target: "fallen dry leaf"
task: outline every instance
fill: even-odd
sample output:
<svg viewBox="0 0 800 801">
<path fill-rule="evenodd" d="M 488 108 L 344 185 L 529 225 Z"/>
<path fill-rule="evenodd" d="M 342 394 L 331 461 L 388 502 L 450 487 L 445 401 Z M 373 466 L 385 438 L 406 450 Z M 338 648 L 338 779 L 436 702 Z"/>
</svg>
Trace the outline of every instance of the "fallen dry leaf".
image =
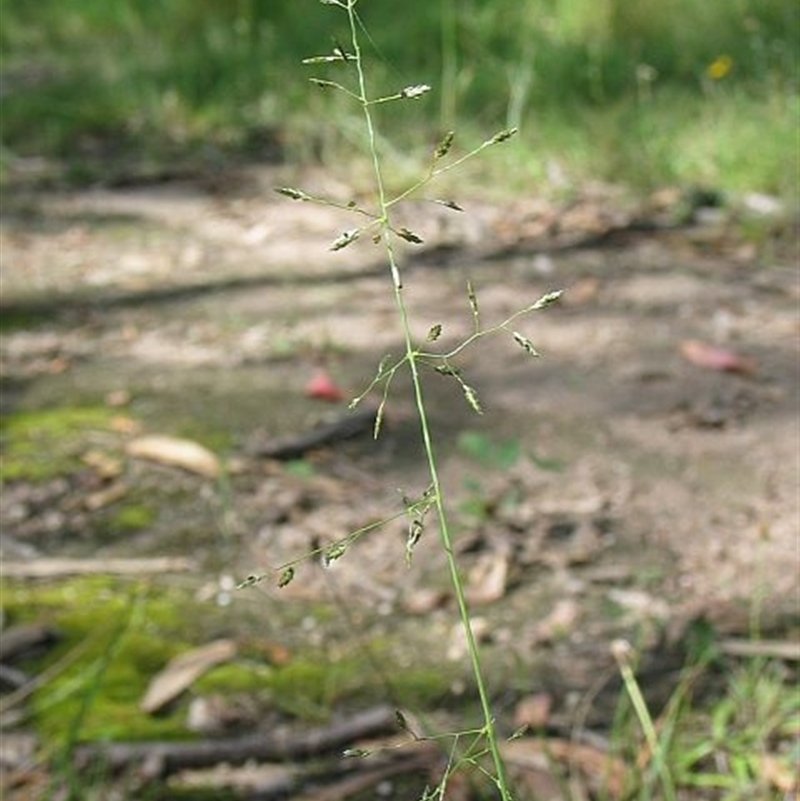
<svg viewBox="0 0 800 801">
<path fill-rule="evenodd" d="M 424 615 L 435 609 L 440 607 L 445 604 L 448 598 L 448 593 L 440 589 L 425 587 L 412 589 L 403 599 L 402 605 L 405 612 L 416 615 Z"/>
<path fill-rule="evenodd" d="M 219 461 L 213 453 L 201 445 L 193 441 L 161 435 L 151 435 L 138 438 L 127 444 L 126 450 L 129 455 L 167 465 L 179 467 L 191 472 L 210 478 L 214 478 L 219 474 L 220 466 Z"/>
<path fill-rule="evenodd" d="M 87 466 L 91 467 L 98 476 L 105 480 L 115 478 L 121 474 L 123 470 L 123 465 L 121 460 L 103 451 L 96 449 L 91 449 L 84 453 L 81 459 Z"/>
<path fill-rule="evenodd" d="M 129 492 L 129 485 L 124 481 L 116 481 L 101 489 L 87 494 L 83 499 L 83 504 L 86 509 L 93 511 L 103 508 L 123 498 Z"/>
<path fill-rule="evenodd" d="M 778 756 L 773 754 L 763 754 L 758 761 L 758 772 L 764 781 L 782 793 L 788 798 L 790 793 L 797 793 L 799 784 L 796 769 L 797 765 L 792 766 L 788 759 L 782 759 Z"/>
<path fill-rule="evenodd" d="M 486 604 L 498 600 L 505 595 L 509 565 L 509 558 L 507 554 L 499 552 L 494 552 L 482 556 L 470 572 L 468 585 L 466 591 L 467 600 L 472 604 Z"/>
<path fill-rule="evenodd" d="M 539 692 L 522 698 L 516 705 L 514 711 L 514 725 L 517 729 L 526 726 L 537 729 L 542 728 L 548 723 L 552 707 L 553 699 L 549 693 Z"/>
<path fill-rule="evenodd" d="M 153 678 L 139 707 L 146 713 L 151 714 L 162 708 L 192 685 L 197 678 L 214 666 L 233 658 L 236 653 L 236 645 L 232 640 L 220 639 L 182 654 L 170 661 L 164 669 Z"/>
<path fill-rule="evenodd" d="M 552 774 L 557 765 L 566 767 L 569 773 L 577 771 L 584 777 L 591 790 L 604 798 L 617 799 L 622 798 L 625 790 L 627 771 L 624 763 L 619 759 L 593 746 L 559 738 L 546 738 L 520 737 L 501 744 L 501 754 L 508 765 L 534 773 Z"/>
<path fill-rule="evenodd" d="M 694 365 L 708 369 L 729 372 L 735 372 L 748 375 L 754 373 L 756 365 L 754 359 L 732 350 L 697 340 L 684 340 L 680 346 L 680 352 L 685 359 Z"/>
<path fill-rule="evenodd" d="M 536 642 L 546 642 L 567 634 L 573 629 L 580 612 L 578 603 L 571 599 L 561 599 L 556 604 L 552 611 L 543 619 L 539 622 L 535 629 Z"/>
</svg>

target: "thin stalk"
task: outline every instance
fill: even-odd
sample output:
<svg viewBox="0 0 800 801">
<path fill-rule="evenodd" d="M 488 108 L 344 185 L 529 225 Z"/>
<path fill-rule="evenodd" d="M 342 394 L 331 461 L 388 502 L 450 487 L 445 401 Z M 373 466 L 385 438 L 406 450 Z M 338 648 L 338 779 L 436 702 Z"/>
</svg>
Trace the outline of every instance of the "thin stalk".
<svg viewBox="0 0 800 801">
<path fill-rule="evenodd" d="M 478 155 L 479 153 L 495 144 L 492 140 L 487 140 L 463 155 L 441 167 L 436 167 L 432 166 L 424 177 L 394 197 L 386 203 L 386 208 L 388 209 L 406 199 L 432 180 L 457 168 L 462 164 Z"/>
<path fill-rule="evenodd" d="M 511 799 L 506 785 L 503 762 L 500 753 L 488 693 L 485 685 L 478 646 L 471 625 L 471 617 L 467 604 L 462 580 L 458 568 L 444 502 L 443 492 L 438 473 L 437 465 L 417 362 L 417 355 L 412 343 L 401 285 L 395 291 L 397 305 L 402 318 L 406 348 L 418 415 L 439 525 L 439 534 L 448 565 L 451 582 L 465 635 L 473 673 L 480 700 L 485 726 L 486 738 L 495 768 L 498 785 L 503 799 Z M 397 269 L 390 251 L 393 272 Z"/>
<path fill-rule="evenodd" d="M 439 535 L 446 558 L 462 626 L 464 631 L 484 720 L 484 730 L 495 771 L 495 779 L 503 801 L 510 801 L 511 795 L 508 789 L 487 689 L 485 684 L 478 646 L 471 625 L 471 619 L 452 541 L 426 408 L 421 380 L 417 363 L 418 353 L 414 346 L 403 291 L 402 279 L 394 254 L 389 223 L 389 205 L 386 199 L 380 159 L 377 152 L 374 126 L 370 109 L 357 31 L 356 0 L 346 0 L 355 65 L 358 76 L 359 87 L 378 194 L 382 240 L 386 250 L 393 282 L 395 299 L 402 326 L 407 360 L 411 375 L 415 401 L 439 525 Z"/>
<path fill-rule="evenodd" d="M 660 780 L 666 801 L 676 801 L 676 794 L 671 775 L 667 766 L 664 752 L 644 698 L 635 677 L 631 664 L 632 647 L 626 642 L 619 640 L 612 643 L 612 652 L 617 662 L 625 688 L 633 707 L 643 732 L 652 756 L 655 770 Z"/>
</svg>

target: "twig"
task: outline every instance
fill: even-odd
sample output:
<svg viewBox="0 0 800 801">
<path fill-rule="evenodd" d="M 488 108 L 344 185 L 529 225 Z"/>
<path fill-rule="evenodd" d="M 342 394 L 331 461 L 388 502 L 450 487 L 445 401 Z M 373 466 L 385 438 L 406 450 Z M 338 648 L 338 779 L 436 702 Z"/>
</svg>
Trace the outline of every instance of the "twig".
<svg viewBox="0 0 800 801">
<path fill-rule="evenodd" d="M 417 743 L 411 753 L 400 752 L 393 754 L 389 760 L 383 764 L 375 766 L 368 762 L 355 774 L 336 780 L 327 779 L 324 788 L 306 791 L 302 795 L 295 797 L 294 801 L 344 801 L 394 776 L 406 774 L 419 775 L 422 770 L 433 768 L 441 751 L 434 743 Z"/>
<path fill-rule="evenodd" d="M 347 719 L 303 732 L 296 732 L 281 728 L 271 732 L 228 738 L 195 742 L 123 742 L 82 745 L 75 752 L 75 763 L 82 768 L 95 759 L 102 761 L 109 770 L 116 772 L 137 764 L 145 764 L 148 775 L 154 778 L 186 768 L 195 768 L 223 762 L 240 765 L 248 760 L 291 760 L 317 755 L 334 750 L 359 739 L 397 729 L 395 711 L 387 706 L 381 706 L 354 715 Z"/>
<path fill-rule="evenodd" d="M 10 562 L 5 561 L 0 564 L 0 577 L 21 578 L 48 578 L 75 575 L 100 574 L 130 575 L 183 572 L 194 569 L 196 565 L 193 560 L 181 557 L 161 557 L 163 558 L 107 559 L 72 559 L 66 558 L 38 559 L 34 561 Z"/>
<path fill-rule="evenodd" d="M 350 438 L 373 429 L 377 409 L 368 407 L 345 416 L 329 424 L 320 426 L 310 431 L 255 444 L 247 448 L 250 455 L 278 459 L 287 459 L 298 458 L 310 450 L 336 441 Z"/>
<path fill-rule="evenodd" d="M 58 632 L 48 625 L 40 623 L 14 625 L 0 633 L 0 662 L 9 662 L 18 656 L 41 646 L 47 646 L 57 641 L 59 637 Z"/>
<path fill-rule="evenodd" d="M 800 660 L 800 643 L 796 642 L 769 640 L 752 640 L 729 638 L 720 641 L 717 645 L 720 652 L 728 656 L 749 657 L 764 657 L 796 662 Z"/>
</svg>

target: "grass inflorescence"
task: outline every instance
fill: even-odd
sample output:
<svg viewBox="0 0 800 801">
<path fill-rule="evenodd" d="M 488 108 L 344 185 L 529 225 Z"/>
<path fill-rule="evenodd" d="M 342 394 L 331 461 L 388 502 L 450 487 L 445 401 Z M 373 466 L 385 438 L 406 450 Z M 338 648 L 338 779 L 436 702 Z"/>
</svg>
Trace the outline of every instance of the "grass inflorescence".
<svg viewBox="0 0 800 801">
<path fill-rule="evenodd" d="M 345 46 L 337 41 L 331 51 L 304 59 L 303 64 L 316 68 L 339 68 L 345 77 L 310 77 L 311 83 L 320 89 L 338 91 L 362 110 L 367 154 L 373 166 L 374 204 L 372 208 L 355 201 L 342 202 L 314 196 L 294 187 L 279 187 L 277 191 L 291 200 L 332 206 L 352 214 L 355 224 L 333 239 L 330 249 L 339 252 L 367 236 L 383 249 L 405 352 L 400 359 L 383 358 L 374 378 L 365 391 L 350 403 L 356 407 L 372 389 L 381 392 L 374 433 L 377 438 L 392 381 L 399 369 L 406 369 L 410 377 L 429 481 L 428 489 L 417 499 L 404 499 L 409 522 L 405 557 L 411 565 L 414 551 L 428 524 L 427 517 L 433 517 L 448 568 L 451 586 L 460 618 L 483 719 L 477 730 L 461 733 L 472 742 L 453 764 L 480 765 L 479 757 L 486 757 L 491 767 L 480 766 L 504 801 L 512 797 L 506 780 L 490 693 L 487 687 L 460 568 L 454 548 L 444 488 L 440 478 L 435 441 L 422 381 L 422 373 L 429 369 L 453 378 L 468 406 L 479 415 L 484 410 L 475 388 L 466 381 L 456 363 L 461 352 L 481 337 L 502 333 L 532 356 L 539 356 L 531 341 L 511 327 L 518 318 L 543 309 L 559 300 L 560 291 L 550 292 L 528 304 L 498 324 L 485 326 L 480 314 L 478 297 L 470 282 L 465 289 L 474 331 L 458 345 L 442 351 L 437 345 L 444 326 L 436 322 L 430 325 L 424 343 L 415 341 L 405 293 L 405 276 L 396 249 L 397 239 L 415 245 L 424 242 L 418 234 L 393 222 L 397 204 L 423 190 L 430 182 L 455 169 L 483 151 L 505 143 L 517 134 L 516 127 L 504 128 L 461 156 L 452 154 L 455 132 L 447 131 L 432 151 L 427 170 L 406 188 L 392 195 L 387 186 L 385 160 L 380 143 L 376 109 L 388 104 L 413 102 L 426 96 L 432 89 L 425 83 L 411 84 L 376 96 L 371 93 L 361 40 L 370 37 L 356 10 L 357 0 L 325 0 L 326 5 L 338 7 L 347 17 L 349 31 Z M 370 526 L 323 548 L 323 561 L 326 565 L 344 555 L 351 540 L 378 527 Z M 277 584 L 281 588 L 294 580 L 296 562 L 278 568 Z M 462 211 L 457 202 L 450 200 L 443 204 L 455 212 Z M 448 767 L 439 789 L 443 791 L 451 772 Z M 264 578 L 252 575 L 242 584 L 249 585 Z"/>
</svg>

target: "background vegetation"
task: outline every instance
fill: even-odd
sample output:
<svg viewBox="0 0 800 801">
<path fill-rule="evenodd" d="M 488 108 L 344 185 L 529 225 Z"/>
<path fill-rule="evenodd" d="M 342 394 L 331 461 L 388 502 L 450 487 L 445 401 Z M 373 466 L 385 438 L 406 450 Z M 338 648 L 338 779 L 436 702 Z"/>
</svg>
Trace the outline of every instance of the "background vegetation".
<svg viewBox="0 0 800 801">
<path fill-rule="evenodd" d="M 794 197 L 797 193 L 798 56 L 800 37 L 797 6 L 784 0 L 599 0 L 438 0 L 409 7 L 392 0 L 362 0 L 358 9 L 371 38 L 366 43 L 371 79 L 390 89 L 425 81 L 435 90 L 415 107 L 411 121 L 405 103 L 396 145 L 420 144 L 427 153 L 442 131 L 455 127 L 468 140 L 507 125 L 521 126 L 520 145 L 499 158 L 514 159 L 513 180 L 563 183 L 597 176 L 646 188 L 669 183 L 737 190 L 760 190 Z M 25 157 L 46 156 L 67 164 L 73 178 L 96 180 L 109 163 L 172 164 L 177 157 L 212 166 L 232 158 L 273 158 L 279 150 L 294 160 L 321 159 L 331 165 L 351 151 L 361 129 L 345 104 L 331 117 L 332 94 L 309 104 L 308 68 L 300 65 L 301 58 L 319 52 L 342 20 L 315 0 L 172 0 L 168 3 L 92 0 L 2 0 L 0 34 L 3 174 Z"/>
</svg>

